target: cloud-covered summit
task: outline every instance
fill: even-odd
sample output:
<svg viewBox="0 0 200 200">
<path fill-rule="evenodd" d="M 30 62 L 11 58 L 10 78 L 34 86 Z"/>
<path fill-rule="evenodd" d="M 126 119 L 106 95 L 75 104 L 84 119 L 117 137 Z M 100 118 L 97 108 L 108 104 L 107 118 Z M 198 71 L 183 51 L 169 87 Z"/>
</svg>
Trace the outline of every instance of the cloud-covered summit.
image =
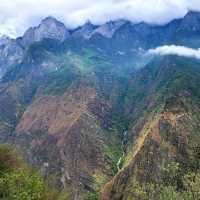
<svg viewBox="0 0 200 200">
<path fill-rule="evenodd" d="M 168 22 L 173 19 L 182 17 L 190 10 L 200 11 L 200 0 L 128 0 L 72 0 L 42 0 L 38 1 L 32 0 L 2 0 L 0 6 L 0 34 L 7 34 L 14 37 L 21 35 L 28 27 L 36 25 L 44 18 L 49 15 L 54 16 L 65 23 L 67 27 L 72 28 L 82 25 L 89 20 L 95 24 L 102 24 L 108 21 L 113 20 L 122 19 L 129 20 L 136 23 L 142 21 L 155 24 L 163 24 Z"/>
</svg>

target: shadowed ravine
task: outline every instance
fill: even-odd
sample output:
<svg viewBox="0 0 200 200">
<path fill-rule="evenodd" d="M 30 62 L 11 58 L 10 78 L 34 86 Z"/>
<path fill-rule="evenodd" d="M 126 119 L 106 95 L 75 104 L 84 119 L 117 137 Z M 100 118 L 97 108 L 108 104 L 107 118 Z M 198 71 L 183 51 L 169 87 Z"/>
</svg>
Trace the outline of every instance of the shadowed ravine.
<svg viewBox="0 0 200 200">
<path fill-rule="evenodd" d="M 123 160 L 125 156 L 126 152 L 127 140 L 129 139 L 127 138 L 128 134 L 127 131 L 123 131 L 122 135 L 121 148 L 122 155 L 119 159 L 116 165 L 117 165 L 117 171 L 118 169 L 118 173 L 123 165 Z"/>
</svg>

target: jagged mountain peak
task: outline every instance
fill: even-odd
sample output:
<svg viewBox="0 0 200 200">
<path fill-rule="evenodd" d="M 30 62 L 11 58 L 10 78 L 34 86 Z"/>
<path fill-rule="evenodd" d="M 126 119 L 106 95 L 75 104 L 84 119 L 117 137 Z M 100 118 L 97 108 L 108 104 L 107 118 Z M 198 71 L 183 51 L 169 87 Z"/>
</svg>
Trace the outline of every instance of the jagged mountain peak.
<svg viewBox="0 0 200 200">
<path fill-rule="evenodd" d="M 40 24 L 41 25 L 45 25 L 49 26 L 53 24 L 55 24 L 57 26 L 61 26 L 66 28 L 64 24 L 60 21 L 54 17 L 52 16 L 48 16 L 43 19 L 42 20 Z"/>
<path fill-rule="evenodd" d="M 78 28 L 74 31 L 72 31 L 73 33 L 73 35 L 80 35 L 87 39 L 90 38 L 91 35 L 95 30 L 98 26 L 95 25 L 91 23 L 92 22 L 88 20 L 84 25 Z"/>
<path fill-rule="evenodd" d="M 120 27 L 126 23 L 126 21 L 124 20 L 116 20 L 118 21 L 113 21 L 107 22 L 107 23 L 100 26 L 92 33 L 95 34 L 97 33 L 103 35 L 104 37 L 111 38 L 114 34 Z"/>
<path fill-rule="evenodd" d="M 183 17 L 186 18 L 190 18 L 188 17 L 196 18 L 200 18 L 200 12 L 196 11 L 190 11 Z"/>
<path fill-rule="evenodd" d="M 11 38 L 7 35 L 3 34 L 0 36 L 0 40 L 6 39 L 10 39 Z"/>
<path fill-rule="evenodd" d="M 46 16 L 48 17 L 44 18 L 38 26 L 29 28 L 25 33 L 23 37 L 23 43 L 22 41 L 23 46 L 28 46 L 35 41 L 40 41 L 46 38 L 55 39 L 60 41 L 64 41 L 70 34 L 74 35 L 81 35 L 86 39 L 92 38 L 91 37 L 96 34 L 99 34 L 107 38 L 112 38 L 112 37 L 117 30 L 125 24 L 127 23 L 133 26 L 137 29 L 143 29 L 143 30 L 147 29 L 152 26 L 157 26 L 143 22 L 139 23 L 133 23 L 129 21 L 123 20 L 110 21 L 104 24 L 100 25 L 95 25 L 90 21 L 88 20 L 84 25 L 77 28 L 76 29 L 68 30 L 64 24 L 53 16 Z M 193 30 L 195 31 L 200 30 L 199 22 L 200 18 L 200 13 L 196 11 L 189 11 L 181 20 L 182 22 L 179 28 L 179 30 L 185 30 L 185 29 L 189 30 Z"/>
<path fill-rule="evenodd" d="M 37 27 L 32 27 L 27 30 L 24 34 L 21 40 L 21 42 L 24 47 L 28 47 L 31 44 L 35 42 L 41 41 L 44 39 L 54 39 L 62 42 L 63 41 L 69 36 L 69 32 L 63 23 L 59 21 L 55 18 L 51 16 L 47 16 L 49 17 L 44 18 L 41 22 Z"/>
<path fill-rule="evenodd" d="M 0 45 L 4 45 L 10 42 L 12 39 L 8 36 L 4 34 L 2 36 L 1 34 L 0 41 Z"/>
<path fill-rule="evenodd" d="M 200 30 L 200 12 L 193 11 L 189 11 L 191 12 L 188 12 L 182 20 L 179 30 L 187 32 L 189 31 L 190 32 L 199 32 Z"/>
<path fill-rule="evenodd" d="M 191 11 L 189 12 L 184 16 L 183 21 L 186 27 L 187 26 L 198 25 L 200 20 L 200 12 L 195 11 Z"/>
<path fill-rule="evenodd" d="M 117 30 L 123 25 L 127 22 L 124 20 L 118 20 L 116 21 L 110 21 L 104 24 L 100 25 L 95 25 L 89 21 L 87 21 L 84 25 L 80 27 L 76 30 L 74 32 L 75 35 L 81 35 L 85 38 L 88 39 L 92 37 L 93 35 L 98 34 L 99 34 L 107 38 L 112 38 L 112 37 Z"/>
<path fill-rule="evenodd" d="M 83 27 L 91 27 L 96 26 L 89 20 L 87 20 L 85 24 L 84 23 Z"/>
</svg>

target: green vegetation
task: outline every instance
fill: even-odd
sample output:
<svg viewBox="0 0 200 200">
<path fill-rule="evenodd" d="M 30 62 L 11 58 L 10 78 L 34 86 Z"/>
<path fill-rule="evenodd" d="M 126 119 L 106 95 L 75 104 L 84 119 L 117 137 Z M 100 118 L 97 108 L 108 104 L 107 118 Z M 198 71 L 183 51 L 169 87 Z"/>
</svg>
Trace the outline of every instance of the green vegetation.
<svg viewBox="0 0 200 200">
<path fill-rule="evenodd" d="M 86 200 L 99 200 L 99 196 L 98 192 L 90 192 L 85 199 Z"/>
<path fill-rule="evenodd" d="M 164 180 L 163 180 L 156 182 L 149 182 L 141 183 L 134 178 L 132 178 L 132 180 L 127 188 L 125 192 L 125 199 L 130 200 L 139 200 L 137 199 L 144 200 L 199 200 L 200 198 L 200 172 L 199 170 L 195 171 L 188 170 L 188 171 L 184 173 L 179 164 L 180 163 L 172 162 L 167 167 L 163 169 L 163 173 L 165 177 Z"/>
<path fill-rule="evenodd" d="M 57 71 L 49 73 L 47 77 L 46 78 L 47 80 L 45 85 L 44 94 L 49 95 L 59 95 L 64 93 L 71 84 L 77 77 L 76 78 L 75 73 L 71 67 L 69 70 L 68 65 Z"/>
<path fill-rule="evenodd" d="M 104 153 L 107 159 L 107 161 L 108 161 L 112 171 L 112 175 L 114 176 L 117 172 L 118 171 L 117 167 L 117 163 L 119 159 L 122 155 L 121 149 L 119 147 L 118 149 L 111 146 L 106 146 L 104 150 Z"/>
<path fill-rule="evenodd" d="M 37 172 L 29 168 L 18 155 L 16 152 L 9 147 L 5 145 L 1 145 L 0 148 L 0 199 L 3 200 L 68 200 L 67 196 L 60 195 L 58 191 L 48 187 L 43 179 L 41 178 Z"/>
</svg>

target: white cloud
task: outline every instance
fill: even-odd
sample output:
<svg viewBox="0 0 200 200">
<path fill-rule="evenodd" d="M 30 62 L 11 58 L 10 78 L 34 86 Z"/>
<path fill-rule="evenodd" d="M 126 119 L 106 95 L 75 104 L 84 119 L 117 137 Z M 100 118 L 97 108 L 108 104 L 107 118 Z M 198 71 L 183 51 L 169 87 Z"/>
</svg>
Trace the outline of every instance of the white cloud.
<svg viewBox="0 0 200 200">
<path fill-rule="evenodd" d="M 166 46 L 156 47 L 158 48 L 148 50 L 149 55 L 150 54 L 161 55 L 174 55 L 186 57 L 200 59 L 200 49 L 194 49 L 183 46 L 169 45 L 171 46 L 164 45 Z"/>
<path fill-rule="evenodd" d="M 107 22 L 105 21 L 120 19 L 122 18 L 136 22 L 144 21 L 149 23 L 162 24 L 167 22 L 173 19 L 182 17 L 190 10 L 200 10 L 200 0 L 38 0 L 40 1 L 32 0 L 0 0 L 0 33 L 4 33 L 13 36 L 19 36 L 30 26 L 38 24 L 41 19 L 49 15 L 52 15 L 63 21 L 68 27 L 75 27 L 84 24 L 88 19 L 95 24 L 101 24 Z"/>
</svg>

